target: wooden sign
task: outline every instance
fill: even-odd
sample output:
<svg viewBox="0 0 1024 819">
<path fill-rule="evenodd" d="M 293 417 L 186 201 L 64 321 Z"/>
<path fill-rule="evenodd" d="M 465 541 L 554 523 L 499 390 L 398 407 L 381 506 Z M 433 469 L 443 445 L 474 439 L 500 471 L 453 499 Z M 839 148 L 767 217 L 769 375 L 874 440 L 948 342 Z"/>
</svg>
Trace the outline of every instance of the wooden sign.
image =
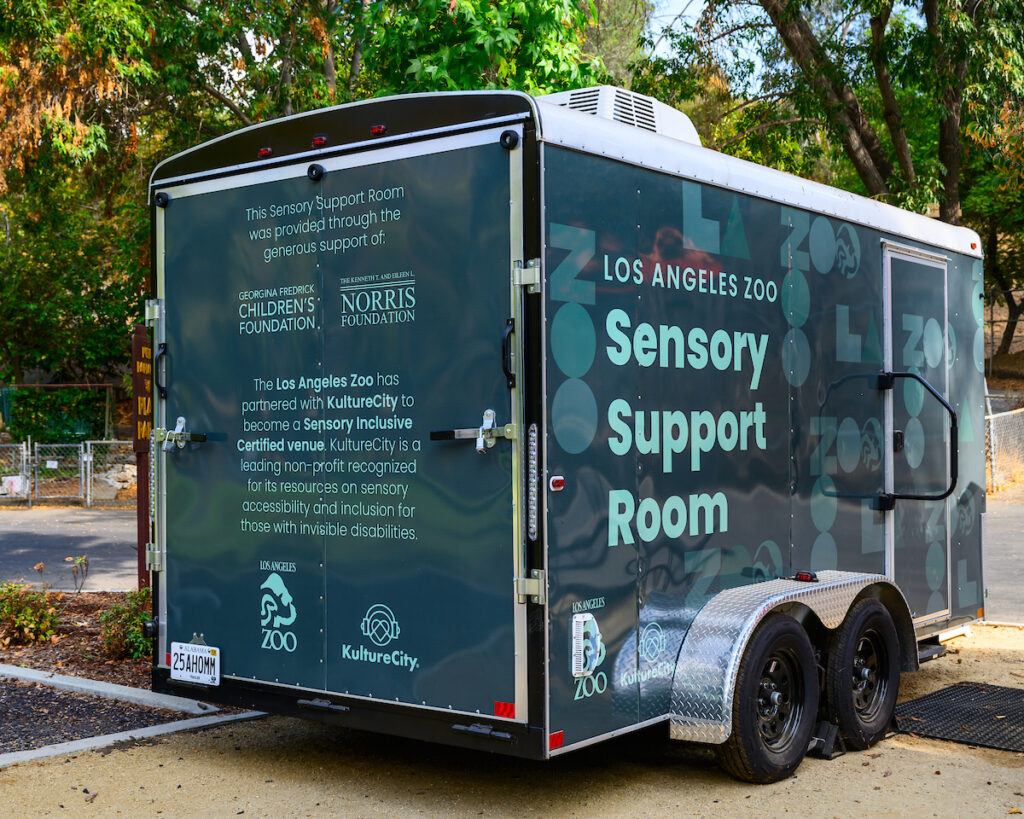
<svg viewBox="0 0 1024 819">
<path fill-rule="evenodd" d="M 153 347 L 146 327 L 137 325 L 132 335 L 132 364 L 134 452 L 148 452 L 153 421 L 152 379 L 153 375 Z"/>
</svg>

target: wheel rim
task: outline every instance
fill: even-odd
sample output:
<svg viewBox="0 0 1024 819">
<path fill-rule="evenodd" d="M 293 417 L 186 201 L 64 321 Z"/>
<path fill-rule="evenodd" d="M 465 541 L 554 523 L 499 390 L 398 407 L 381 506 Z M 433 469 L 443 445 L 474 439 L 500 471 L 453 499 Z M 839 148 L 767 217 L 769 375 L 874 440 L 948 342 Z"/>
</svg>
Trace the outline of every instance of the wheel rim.
<svg viewBox="0 0 1024 819">
<path fill-rule="evenodd" d="M 762 669 L 757 698 L 758 730 L 764 745 L 775 752 L 783 752 L 791 745 L 798 731 L 803 707 L 803 685 L 796 659 L 790 651 L 776 650 L 769 655 Z"/>
<path fill-rule="evenodd" d="M 885 700 L 888 689 L 888 657 L 885 646 L 880 634 L 873 629 L 868 629 L 859 638 L 853 659 L 851 683 L 854 709 L 862 721 L 869 722 L 874 718 Z"/>
</svg>

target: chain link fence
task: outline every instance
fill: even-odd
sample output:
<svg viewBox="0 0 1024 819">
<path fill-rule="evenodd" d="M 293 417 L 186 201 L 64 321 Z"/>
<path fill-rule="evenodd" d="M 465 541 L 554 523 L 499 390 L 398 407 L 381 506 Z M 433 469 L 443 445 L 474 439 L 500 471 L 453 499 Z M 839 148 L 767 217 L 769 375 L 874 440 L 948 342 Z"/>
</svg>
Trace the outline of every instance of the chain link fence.
<svg viewBox="0 0 1024 819">
<path fill-rule="evenodd" d="M 135 506 L 138 476 L 132 441 L 106 440 L 108 441 L 87 441 L 84 459 L 86 472 L 86 506 Z"/>
<path fill-rule="evenodd" d="M 50 444 L 36 443 L 34 449 L 34 499 L 47 499 L 84 500 L 85 495 L 84 466 L 84 446 L 80 444 Z"/>
<path fill-rule="evenodd" d="M 986 453 L 988 490 L 993 491 L 1024 480 L 1024 408 L 986 415 Z"/>
<path fill-rule="evenodd" d="M 0 444 L 0 500 L 30 500 L 32 486 L 30 466 L 29 447 L 25 442 L 17 444 Z"/>
</svg>

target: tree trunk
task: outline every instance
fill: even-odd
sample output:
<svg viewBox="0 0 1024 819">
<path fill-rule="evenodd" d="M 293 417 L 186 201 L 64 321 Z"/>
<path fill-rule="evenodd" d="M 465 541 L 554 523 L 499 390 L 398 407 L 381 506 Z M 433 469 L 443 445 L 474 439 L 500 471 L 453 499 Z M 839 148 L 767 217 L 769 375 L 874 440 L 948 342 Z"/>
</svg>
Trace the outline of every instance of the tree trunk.
<svg viewBox="0 0 1024 819">
<path fill-rule="evenodd" d="M 895 151 L 899 166 L 908 187 L 913 187 L 917 181 L 909 146 L 888 68 L 886 56 L 884 39 L 892 8 L 892 2 L 888 2 L 878 15 L 873 16 L 870 21 L 872 36 L 871 57 L 879 87 L 885 120 Z"/>
<path fill-rule="evenodd" d="M 962 153 L 960 130 L 964 83 L 967 71 L 967 59 L 964 53 L 955 60 L 949 57 L 955 46 L 944 41 L 940 24 L 940 0 L 924 0 L 923 7 L 927 28 L 932 38 L 933 60 L 941 91 L 943 111 L 940 119 L 938 157 L 943 169 L 940 173 L 942 192 L 940 203 L 940 220 L 952 224 L 960 224 L 959 188 Z M 965 0 L 964 9 L 977 8 L 978 4 L 970 0 Z M 942 0 L 943 5 L 949 5 L 951 0 Z"/>
<path fill-rule="evenodd" d="M 839 69 L 827 56 L 804 18 L 790 6 L 791 0 L 759 0 L 782 38 L 792 58 L 801 70 L 825 111 L 827 119 L 834 130 L 840 134 L 844 149 L 870 196 L 881 196 L 888 193 L 888 180 L 892 173 L 893 168 L 856 95 L 841 78 Z"/>
<path fill-rule="evenodd" d="M 998 229 L 996 217 L 990 217 L 986 234 L 986 273 L 993 282 L 1001 289 L 1006 300 L 1008 313 L 998 347 L 993 357 L 1009 354 L 1018 324 L 1024 310 L 1024 300 L 1018 301 L 1012 291 L 1012 282 L 1007 280 L 999 263 L 998 244 Z M 990 330 L 995 335 L 995 326 Z"/>
</svg>

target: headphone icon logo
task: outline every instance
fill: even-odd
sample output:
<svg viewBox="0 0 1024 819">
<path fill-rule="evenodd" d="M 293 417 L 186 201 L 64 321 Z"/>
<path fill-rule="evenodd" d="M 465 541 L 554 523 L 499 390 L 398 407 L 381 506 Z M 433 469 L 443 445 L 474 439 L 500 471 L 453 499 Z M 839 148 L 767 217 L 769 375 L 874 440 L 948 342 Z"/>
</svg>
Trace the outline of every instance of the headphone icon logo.
<svg viewBox="0 0 1024 819">
<path fill-rule="evenodd" d="M 374 604 L 367 611 L 361 623 L 361 633 L 366 636 L 376 645 L 382 647 L 387 645 L 398 637 L 400 633 L 400 629 L 392 610 L 383 604 Z"/>
</svg>

